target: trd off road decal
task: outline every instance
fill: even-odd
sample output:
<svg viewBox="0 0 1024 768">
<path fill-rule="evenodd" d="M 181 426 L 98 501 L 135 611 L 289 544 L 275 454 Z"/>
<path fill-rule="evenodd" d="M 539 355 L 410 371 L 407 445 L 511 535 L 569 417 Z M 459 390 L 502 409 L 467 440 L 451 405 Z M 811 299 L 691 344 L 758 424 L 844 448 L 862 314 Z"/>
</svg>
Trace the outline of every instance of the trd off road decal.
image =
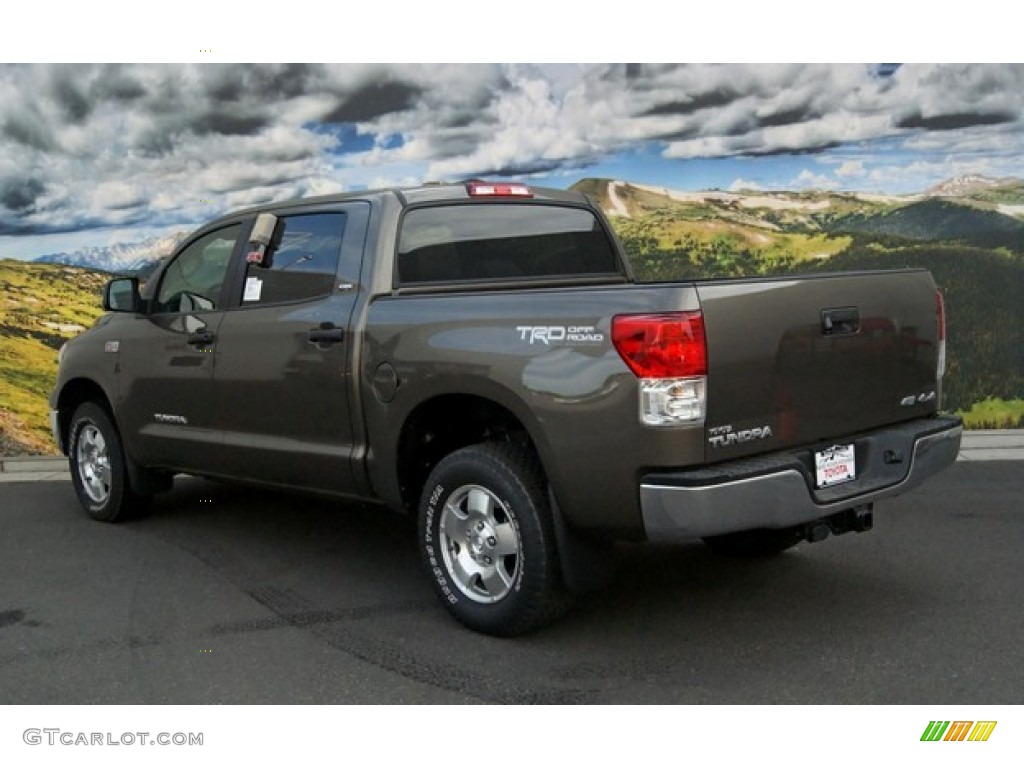
<svg viewBox="0 0 1024 768">
<path fill-rule="evenodd" d="M 517 326 L 516 330 L 521 340 L 526 341 L 530 344 L 539 344 L 550 345 L 556 342 L 568 342 L 576 344 L 596 344 L 604 341 L 605 336 L 593 326 Z"/>
</svg>

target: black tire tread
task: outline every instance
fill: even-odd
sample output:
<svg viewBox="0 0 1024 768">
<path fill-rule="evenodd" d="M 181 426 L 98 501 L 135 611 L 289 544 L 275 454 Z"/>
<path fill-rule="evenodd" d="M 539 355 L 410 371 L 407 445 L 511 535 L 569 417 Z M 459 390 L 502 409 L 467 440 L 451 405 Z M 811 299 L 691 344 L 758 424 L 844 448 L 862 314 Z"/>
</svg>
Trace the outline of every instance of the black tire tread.
<svg viewBox="0 0 1024 768">
<path fill-rule="evenodd" d="M 492 451 L 499 461 L 505 460 L 512 462 L 512 466 L 522 467 L 523 475 L 518 480 L 523 489 L 538 506 L 540 520 L 546 540 L 549 544 L 546 570 L 547 588 L 538 600 L 539 605 L 530 622 L 524 622 L 523 628 L 505 636 L 513 636 L 534 631 L 553 622 L 565 614 L 571 608 L 575 597 L 564 585 L 558 560 L 554 529 L 547 498 L 547 482 L 539 459 L 533 449 L 521 443 L 505 442 L 492 442 L 479 445 L 483 451 Z"/>
<path fill-rule="evenodd" d="M 532 571 L 539 572 L 540 576 L 523 583 L 524 591 L 515 597 L 520 609 L 511 615 L 483 620 L 470 619 L 446 601 L 442 601 L 455 618 L 472 629 L 496 636 L 507 637 L 519 636 L 536 630 L 554 621 L 566 612 L 573 602 L 573 596 L 563 585 L 559 566 L 552 522 L 547 500 L 546 480 L 540 463 L 531 447 L 519 443 L 491 441 L 470 446 L 457 450 L 437 464 L 425 486 L 425 495 L 436 485 L 438 477 L 454 465 L 482 464 L 502 475 L 526 498 L 530 500 L 537 514 L 542 545 L 533 555 L 539 562 L 534 561 Z"/>
</svg>

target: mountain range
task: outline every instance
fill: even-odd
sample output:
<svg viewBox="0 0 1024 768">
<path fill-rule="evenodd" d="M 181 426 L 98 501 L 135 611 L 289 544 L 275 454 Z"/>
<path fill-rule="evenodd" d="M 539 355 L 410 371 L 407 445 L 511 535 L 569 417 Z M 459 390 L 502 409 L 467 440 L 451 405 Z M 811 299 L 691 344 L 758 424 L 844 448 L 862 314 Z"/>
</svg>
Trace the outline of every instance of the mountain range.
<svg viewBox="0 0 1024 768">
<path fill-rule="evenodd" d="M 827 220 L 839 214 L 888 212 L 917 203 L 942 200 L 976 209 L 997 212 L 1013 218 L 1024 217 L 1024 180 L 1013 178 L 991 178 L 978 175 L 963 175 L 946 180 L 919 193 L 900 195 L 850 191 L 838 191 L 810 189 L 797 192 L 784 190 L 775 191 L 755 189 L 686 191 L 613 179 L 589 178 L 578 181 L 570 188 L 589 194 L 597 199 L 611 216 L 631 216 L 665 204 L 706 205 L 724 209 L 789 211 L 791 215 L 804 214 L 804 223 L 813 223 L 814 219 Z"/>
<path fill-rule="evenodd" d="M 953 178 L 915 195 L 893 195 L 815 190 L 799 191 L 723 190 L 686 191 L 610 179 L 583 179 L 571 187 L 596 199 L 624 239 L 655 234 L 660 249 L 701 241 L 730 240 L 734 248 L 747 248 L 761 257 L 787 254 L 797 261 L 834 255 L 849 246 L 851 236 L 894 237 L 917 241 L 944 241 L 1024 253 L 1024 180 L 971 175 Z"/>
<path fill-rule="evenodd" d="M 915 195 L 887 195 L 857 192 L 811 191 L 714 190 L 686 191 L 610 179 L 583 179 L 570 188 L 593 196 L 610 217 L 627 219 L 657 212 L 669 212 L 683 219 L 715 219 L 739 238 L 754 242 L 777 241 L 772 233 L 799 231 L 827 234 L 856 233 L 904 237 L 919 240 L 956 240 L 986 247 L 1004 247 L 1024 251 L 1024 181 L 1014 178 L 993 178 L 972 174 L 954 177 Z M 36 262 L 68 265 L 115 273 L 136 273 L 168 254 L 188 235 L 183 231 L 166 236 L 50 254 L 35 258 Z"/>
<path fill-rule="evenodd" d="M 931 187 L 924 192 L 923 196 L 938 197 L 962 197 L 983 196 L 988 192 L 997 192 L 1001 190 L 1008 190 L 1020 186 L 1020 180 L 1011 177 L 995 179 L 976 174 L 967 174 L 952 178 Z"/>
<path fill-rule="evenodd" d="M 114 273 L 134 273 L 140 271 L 157 260 L 170 254 L 173 250 L 186 236 L 187 232 L 178 232 L 171 235 L 161 237 L 155 236 L 139 241 L 124 243 L 116 243 L 109 246 L 83 248 L 74 251 L 49 254 L 34 259 L 35 263 L 60 264 Z"/>
</svg>

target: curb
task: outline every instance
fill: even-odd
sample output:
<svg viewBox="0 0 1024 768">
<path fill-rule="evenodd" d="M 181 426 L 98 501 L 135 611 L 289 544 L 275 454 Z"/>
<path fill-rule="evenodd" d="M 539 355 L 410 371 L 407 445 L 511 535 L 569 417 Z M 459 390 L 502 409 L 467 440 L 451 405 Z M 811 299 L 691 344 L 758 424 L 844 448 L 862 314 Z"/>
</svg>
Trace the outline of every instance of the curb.
<svg viewBox="0 0 1024 768">
<path fill-rule="evenodd" d="M 50 472 L 67 470 L 67 458 L 62 456 L 21 456 L 19 457 L 0 457 L 0 472 L 7 473 Z"/>
<path fill-rule="evenodd" d="M 70 481 L 67 459 L 63 456 L 51 457 L 30 456 L 28 457 L 0 457 L 0 483 Z"/>
</svg>

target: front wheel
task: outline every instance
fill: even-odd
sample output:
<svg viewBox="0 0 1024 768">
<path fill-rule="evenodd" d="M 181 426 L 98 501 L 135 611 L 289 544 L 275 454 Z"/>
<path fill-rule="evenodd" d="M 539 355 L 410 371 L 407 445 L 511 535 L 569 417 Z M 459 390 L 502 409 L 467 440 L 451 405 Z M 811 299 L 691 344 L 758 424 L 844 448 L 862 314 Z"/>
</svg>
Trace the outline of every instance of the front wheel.
<svg viewBox="0 0 1024 768">
<path fill-rule="evenodd" d="M 482 633 L 500 636 L 522 635 L 552 621 L 567 609 L 571 598 L 562 585 L 543 474 L 538 462 L 529 449 L 505 443 L 486 443 L 457 450 L 441 461 L 429 476 L 420 505 L 419 538 L 425 564 L 438 597 L 453 616 L 464 625 Z"/>
<path fill-rule="evenodd" d="M 107 412 L 96 403 L 88 402 L 78 407 L 72 418 L 69 435 L 69 466 L 75 491 L 83 507 L 93 519 L 106 522 L 114 522 L 143 511 L 148 505 L 151 497 L 134 492 L 130 485 L 120 436 Z"/>
</svg>

